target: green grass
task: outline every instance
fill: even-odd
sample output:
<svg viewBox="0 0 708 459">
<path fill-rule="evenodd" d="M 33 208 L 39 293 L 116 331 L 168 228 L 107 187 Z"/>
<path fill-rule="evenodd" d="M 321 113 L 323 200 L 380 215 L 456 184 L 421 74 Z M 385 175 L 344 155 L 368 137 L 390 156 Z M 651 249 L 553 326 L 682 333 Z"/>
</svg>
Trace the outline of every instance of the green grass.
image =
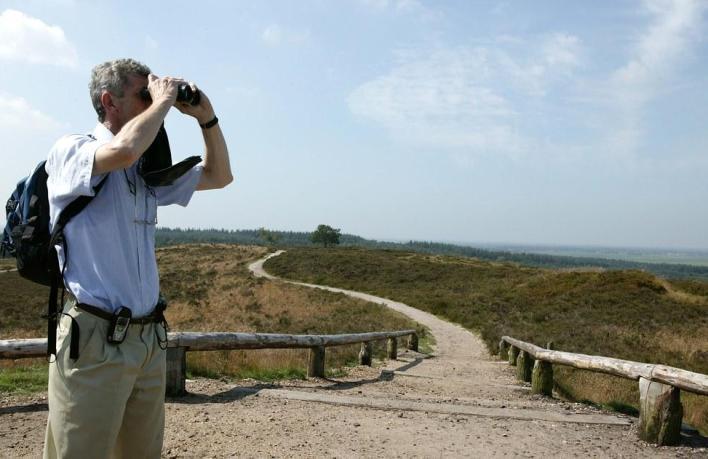
<svg viewBox="0 0 708 459">
<path fill-rule="evenodd" d="M 701 373 L 708 373 L 708 283 L 697 281 L 665 281 L 643 271 L 583 271 L 553 270 L 525 267 L 510 263 L 487 262 L 469 258 L 436 256 L 386 250 L 296 248 L 266 262 L 268 272 L 287 278 L 362 291 L 397 300 L 447 319 L 479 332 L 491 352 L 495 352 L 501 336 L 507 335 L 540 345 L 553 341 L 560 350 L 669 365 Z M 608 405 L 613 402 L 637 407 L 632 390 L 636 383 L 584 376 L 579 372 L 559 372 L 556 384 L 567 385 L 566 392 L 578 400 L 589 399 Z M 686 421 L 708 432 L 708 399 L 686 394 Z"/>
<path fill-rule="evenodd" d="M 423 327 L 421 331 L 420 329 L 418 334 L 419 338 L 419 352 L 425 354 L 433 354 L 433 349 L 436 343 L 435 337 L 432 335 L 427 327 Z"/>
<path fill-rule="evenodd" d="M 20 366 L 0 368 L 0 393 L 5 393 L 26 394 L 43 391 L 47 390 L 48 372 L 47 364 L 35 364 L 33 365 L 24 367 Z"/>
</svg>

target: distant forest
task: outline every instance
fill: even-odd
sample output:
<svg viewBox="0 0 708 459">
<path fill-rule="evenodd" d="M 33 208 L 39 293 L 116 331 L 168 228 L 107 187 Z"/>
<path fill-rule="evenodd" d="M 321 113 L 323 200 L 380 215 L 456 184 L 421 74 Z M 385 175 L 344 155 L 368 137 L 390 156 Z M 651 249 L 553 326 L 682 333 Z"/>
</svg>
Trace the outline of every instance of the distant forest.
<svg viewBox="0 0 708 459">
<path fill-rule="evenodd" d="M 531 253 L 513 253 L 508 251 L 490 250 L 458 245 L 423 241 L 410 241 L 405 243 L 387 242 L 365 239 L 359 236 L 348 234 L 340 234 L 340 246 L 346 246 L 409 251 L 433 254 L 472 257 L 492 261 L 504 261 L 545 268 L 568 268 L 595 267 L 607 269 L 634 269 L 647 271 L 666 278 L 683 278 L 708 279 L 708 267 L 679 264 L 655 263 L 646 263 L 598 258 L 535 254 Z M 267 245 L 281 247 L 304 246 L 312 246 L 311 233 L 307 232 L 273 231 L 264 229 L 251 230 L 184 229 L 158 228 L 156 234 L 156 246 L 163 246 L 187 243 L 227 243 L 249 245 Z"/>
</svg>

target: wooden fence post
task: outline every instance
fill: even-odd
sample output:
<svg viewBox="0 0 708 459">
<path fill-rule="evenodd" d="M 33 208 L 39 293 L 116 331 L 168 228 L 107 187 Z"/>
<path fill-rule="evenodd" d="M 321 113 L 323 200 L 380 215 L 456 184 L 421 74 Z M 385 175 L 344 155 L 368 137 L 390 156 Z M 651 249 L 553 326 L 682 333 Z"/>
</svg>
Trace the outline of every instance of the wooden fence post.
<svg viewBox="0 0 708 459">
<path fill-rule="evenodd" d="M 396 360 L 397 358 L 397 338 L 393 337 L 387 339 L 387 358 L 392 360 Z"/>
<path fill-rule="evenodd" d="M 510 365 L 515 366 L 517 363 L 517 358 L 519 353 L 519 349 L 516 347 L 512 345 L 509 346 L 508 355 L 508 361 Z"/>
<path fill-rule="evenodd" d="M 532 384 L 531 392 L 537 394 L 542 394 L 548 396 L 552 396 L 553 384 L 553 368 L 551 363 L 540 360 L 536 360 L 533 367 L 531 384 Z M 547 349 L 552 350 L 553 348 L 553 342 L 547 342 Z"/>
<path fill-rule="evenodd" d="M 533 366 L 531 382 L 532 386 L 531 391 L 536 394 L 542 394 L 548 396 L 552 396 L 553 384 L 553 369 L 551 363 L 539 360 L 536 360 Z"/>
<path fill-rule="evenodd" d="M 502 360 L 508 360 L 509 358 L 508 352 L 509 348 L 508 342 L 507 344 L 502 338 L 499 343 L 499 358 Z"/>
<path fill-rule="evenodd" d="M 166 396 L 180 396 L 186 394 L 185 380 L 186 380 L 186 347 L 168 347 L 166 357 Z"/>
<path fill-rule="evenodd" d="M 419 350 L 419 339 L 417 333 L 414 333 L 409 336 L 408 347 L 408 349 L 418 353 Z"/>
<path fill-rule="evenodd" d="M 316 346 L 310 348 L 309 353 L 308 366 L 307 377 L 325 377 L 325 346 Z"/>
<path fill-rule="evenodd" d="M 683 410 L 680 400 L 680 390 L 675 387 L 652 381 L 639 377 L 640 403 L 639 435 L 642 440 L 662 446 L 679 444 Z"/>
<path fill-rule="evenodd" d="M 373 346 L 371 342 L 361 342 L 361 348 L 359 354 L 359 364 L 361 365 L 372 366 L 372 360 Z"/>
<path fill-rule="evenodd" d="M 531 382 L 533 364 L 533 360 L 528 352 L 520 350 L 518 355 L 517 362 L 517 379 L 527 382 Z"/>
</svg>

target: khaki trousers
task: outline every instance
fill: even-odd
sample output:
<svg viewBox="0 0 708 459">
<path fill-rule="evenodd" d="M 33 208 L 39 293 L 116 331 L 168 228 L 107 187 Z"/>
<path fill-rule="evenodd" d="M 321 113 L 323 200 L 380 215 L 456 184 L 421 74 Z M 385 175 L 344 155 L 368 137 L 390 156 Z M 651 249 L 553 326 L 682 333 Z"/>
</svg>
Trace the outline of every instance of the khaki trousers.
<svg viewBox="0 0 708 459">
<path fill-rule="evenodd" d="M 164 431 L 165 351 L 159 347 L 157 333 L 164 339 L 165 331 L 161 324 L 131 324 L 124 342 L 116 346 L 107 342 L 108 322 L 75 307 L 75 301 L 69 300 L 63 310 L 77 321 L 80 329 L 79 356 L 76 361 L 69 358 L 69 346 L 71 335 L 71 318 L 62 314 L 58 327 L 56 361 L 50 364 L 48 394 L 49 412 L 43 458 L 159 458 L 161 453 Z"/>
</svg>

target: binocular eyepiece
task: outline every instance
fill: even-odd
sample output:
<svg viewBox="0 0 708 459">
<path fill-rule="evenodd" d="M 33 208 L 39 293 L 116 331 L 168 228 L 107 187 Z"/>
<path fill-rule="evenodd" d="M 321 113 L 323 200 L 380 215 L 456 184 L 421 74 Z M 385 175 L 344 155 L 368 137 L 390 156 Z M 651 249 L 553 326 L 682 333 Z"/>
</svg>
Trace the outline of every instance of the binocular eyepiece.
<svg viewBox="0 0 708 459">
<path fill-rule="evenodd" d="M 200 91 L 198 90 L 194 91 L 188 84 L 180 84 L 178 87 L 177 98 L 175 99 L 179 102 L 185 102 L 191 105 L 198 105 L 200 101 Z M 151 96 L 147 88 L 143 88 L 140 92 L 140 96 L 143 100 L 148 101 L 152 101 Z"/>
</svg>

